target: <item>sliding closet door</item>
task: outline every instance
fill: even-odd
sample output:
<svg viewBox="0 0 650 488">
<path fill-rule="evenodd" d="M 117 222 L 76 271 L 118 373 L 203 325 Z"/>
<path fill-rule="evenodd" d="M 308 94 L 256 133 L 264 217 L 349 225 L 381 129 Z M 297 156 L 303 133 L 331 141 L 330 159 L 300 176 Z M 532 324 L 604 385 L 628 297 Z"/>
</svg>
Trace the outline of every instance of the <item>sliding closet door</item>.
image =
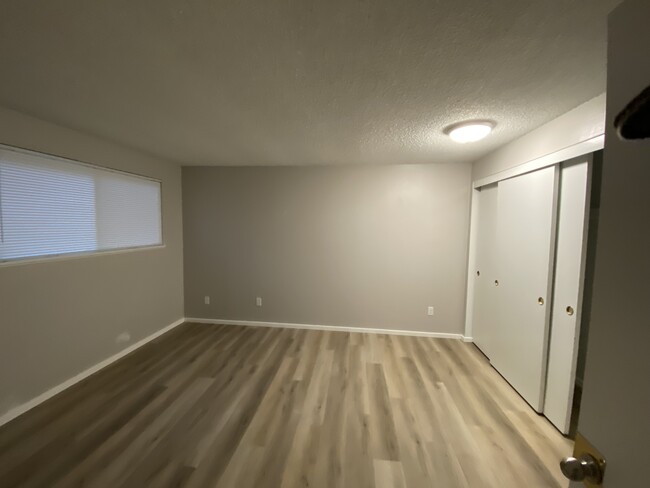
<svg viewBox="0 0 650 488">
<path fill-rule="evenodd" d="M 474 302 L 472 335 L 474 342 L 486 356 L 491 357 L 491 342 L 497 310 L 496 296 L 494 283 L 496 268 L 497 197 L 497 183 L 481 187 L 477 195 L 479 201 L 478 208 L 478 216 L 475 266 L 473 278 L 474 282 Z"/>
<path fill-rule="evenodd" d="M 586 256 L 588 207 L 588 161 L 592 156 L 587 156 L 582 161 L 564 164 L 561 170 L 560 193 L 557 233 L 556 260 L 553 305 L 544 414 L 559 430 L 566 434 L 569 432 L 575 382 L 580 326 L 580 314 L 582 306 L 582 285 L 584 281 L 584 257 Z"/>
<path fill-rule="evenodd" d="M 550 167 L 499 182 L 497 201 L 497 265 L 498 311 L 490 359 L 492 364 L 535 410 L 542 412 L 543 406 L 548 340 L 552 264 L 555 234 L 555 217 L 557 197 L 557 178 L 556 167 Z"/>
</svg>

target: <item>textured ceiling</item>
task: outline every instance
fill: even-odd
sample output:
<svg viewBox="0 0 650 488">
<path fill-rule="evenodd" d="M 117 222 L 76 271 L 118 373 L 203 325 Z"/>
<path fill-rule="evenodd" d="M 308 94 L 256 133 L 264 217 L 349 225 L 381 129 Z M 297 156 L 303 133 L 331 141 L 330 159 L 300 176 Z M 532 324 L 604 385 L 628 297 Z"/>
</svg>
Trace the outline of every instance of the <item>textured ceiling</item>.
<svg viewBox="0 0 650 488">
<path fill-rule="evenodd" d="M 183 164 L 218 165 L 410 163 L 470 161 L 605 91 L 606 15 L 620 0 L 125 0 L 103 1 L 73 0 L 1 0 L 0 5 L 0 104 L 56 123 L 91 133 Z M 446 125 L 469 118 L 488 118 L 499 123 L 494 135 L 480 143 L 462 146 L 453 143 L 441 132 Z"/>
</svg>

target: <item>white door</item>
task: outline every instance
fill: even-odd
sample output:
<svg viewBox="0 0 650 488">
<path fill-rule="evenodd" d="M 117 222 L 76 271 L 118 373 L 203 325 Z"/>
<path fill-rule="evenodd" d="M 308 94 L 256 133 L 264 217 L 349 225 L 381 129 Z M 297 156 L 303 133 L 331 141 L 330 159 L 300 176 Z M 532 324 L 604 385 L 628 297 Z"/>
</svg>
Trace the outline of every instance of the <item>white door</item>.
<svg viewBox="0 0 650 488">
<path fill-rule="evenodd" d="M 498 310 L 491 348 L 490 362 L 534 409 L 541 413 L 543 408 L 550 311 L 549 306 L 555 233 L 555 218 L 557 198 L 557 168 L 553 166 L 499 182 L 497 200 L 497 265 L 498 273 L 496 277 Z"/>
<path fill-rule="evenodd" d="M 564 164 L 561 168 L 554 284 L 548 359 L 547 382 L 544 406 L 544 415 L 565 435 L 569 432 L 576 373 L 582 302 L 582 294 L 588 225 L 588 177 L 590 155 Z"/>
<path fill-rule="evenodd" d="M 650 140 L 624 141 L 619 139 L 613 126 L 614 117 L 635 97 L 650 84 L 650 64 L 648 60 L 650 41 L 650 2 L 646 0 L 626 0 L 609 17 L 606 134 L 593 294 L 583 394 L 578 429 L 606 458 L 607 466 L 603 485 L 608 488 L 649 487 L 647 468 L 650 433 L 650 352 L 650 190 Z"/>
<path fill-rule="evenodd" d="M 491 341 L 496 311 L 496 300 L 494 282 L 496 269 L 496 246 L 497 184 L 483 186 L 478 193 L 479 204 L 478 206 L 475 269 L 473 270 L 474 288 L 473 326 L 472 333 L 474 342 L 486 356 L 491 357 Z"/>
</svg>

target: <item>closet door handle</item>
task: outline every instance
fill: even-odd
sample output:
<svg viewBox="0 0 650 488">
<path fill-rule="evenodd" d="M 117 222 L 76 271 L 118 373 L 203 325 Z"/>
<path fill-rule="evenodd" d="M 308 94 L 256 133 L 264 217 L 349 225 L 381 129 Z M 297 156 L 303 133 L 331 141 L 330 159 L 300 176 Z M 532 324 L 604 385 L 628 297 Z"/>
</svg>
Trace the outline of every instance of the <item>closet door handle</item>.
<svg viewBox="0 0 650 488">
<path fill-rule="evenodd" d="M 573 308 L 574 307 L 568 306 L 566 308 L 566 312 L 569 316 L 573 316 L 575 312 Z"/>
<path fill-rule="evenodd" d="M 539 297 L 538 300 L 538 304 L 541 306 L 543 306 L 545 302 L 544 298 L 543 297 Z"/>
<path fill-rule="evenodd" d="M 495 286 L 499 287 L 497 286 L 499 286 L 499 281 L 497 280 L 494 281 Z"/>
</svg>

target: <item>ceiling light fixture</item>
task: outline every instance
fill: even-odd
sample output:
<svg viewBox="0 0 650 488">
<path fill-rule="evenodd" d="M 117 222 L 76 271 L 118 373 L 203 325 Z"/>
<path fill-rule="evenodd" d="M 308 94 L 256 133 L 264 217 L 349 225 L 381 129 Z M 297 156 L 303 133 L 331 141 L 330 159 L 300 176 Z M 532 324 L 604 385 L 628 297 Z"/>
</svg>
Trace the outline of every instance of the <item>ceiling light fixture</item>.
<svg viewBox="0 0 650 488">
<path fill-rule="evenodd" d="M 496 123 L 489 121 L 469 121 L 452 125 L 445 129 L 445 133 L 454 141 L 463 144 L 478 141 L 488 136 L 492 131 Z"/>
</svg>

